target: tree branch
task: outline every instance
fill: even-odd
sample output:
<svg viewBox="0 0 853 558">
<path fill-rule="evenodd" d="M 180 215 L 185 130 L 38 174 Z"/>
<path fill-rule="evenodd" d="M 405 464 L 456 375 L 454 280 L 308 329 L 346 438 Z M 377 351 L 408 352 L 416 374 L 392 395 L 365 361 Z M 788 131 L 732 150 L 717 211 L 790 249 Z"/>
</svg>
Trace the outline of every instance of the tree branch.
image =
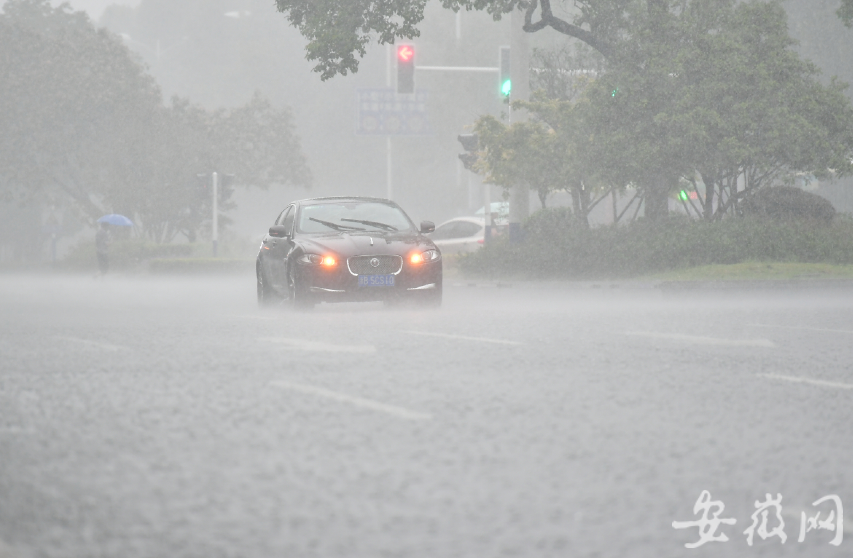
<svg viewBox="0 0 853 558">
<path fill-rule="evenodd" d="M 614 189 L 614 187 L 609 188 L 607 192 L 600 197 L 589 205 L 586 210 L 586 213 L 589 214 L 595 206 L 609 195 Z"/>
<path fill-rule="evenodd" d="M 541 5 L 541 11 L 542 13 L 540 21 L 533 23 L 532 17 L 537 5 L 537 0 L 533 0 L 525 12 L 525 23 L 523 27 L 524 32 L 532 33 L 538 31 L 546 27 L 550 27 L 562 34 L 576 38 L 582 41 L 602 54 L 606 59 L 614 56 L 615 50 L 610 44 L 600 40 L 591 32 L 554 16 L 551 9 L 550 0 L 538 0 Z"/>
<path fill-rule="evenodd" d="M 614 225 L 618 223 L 634 202 L 638 199 L 640 195 L 639 189 L 633 198 L 632 198 L 623 210 L 619 214 L 614 222 Z"/>
</svg>

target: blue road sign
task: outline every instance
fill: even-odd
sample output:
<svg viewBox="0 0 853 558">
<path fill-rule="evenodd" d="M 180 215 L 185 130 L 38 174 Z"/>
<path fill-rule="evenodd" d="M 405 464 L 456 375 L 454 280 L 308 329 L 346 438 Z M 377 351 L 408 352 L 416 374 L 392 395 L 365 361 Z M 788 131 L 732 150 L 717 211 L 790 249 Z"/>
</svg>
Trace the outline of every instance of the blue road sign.
<svg viewBox="0 0 853 558">
<path fill-rule="evenodd" d="M 428 91 L 420 90 L 412 94 L 397 94 L 395 90 L 391 88 L 356 89 L 356 135 L 390 136 L 406 136 L 431 135 L 432 131 L 429 125 L 427 111 Z"/>
</svg>

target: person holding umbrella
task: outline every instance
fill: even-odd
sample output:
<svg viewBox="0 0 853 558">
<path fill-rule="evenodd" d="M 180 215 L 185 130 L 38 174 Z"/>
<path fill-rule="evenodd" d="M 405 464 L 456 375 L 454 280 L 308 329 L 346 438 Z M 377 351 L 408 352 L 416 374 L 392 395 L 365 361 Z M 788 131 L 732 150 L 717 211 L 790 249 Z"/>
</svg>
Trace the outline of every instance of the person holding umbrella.
<svg viewBox="0 0 853 558">
<path fill-rule="evenodd" d="M 132 221 L 123 215 L 113 214 L 105 215 L 98 219 L 100 226 L 96 234 L 95 240 L 98 263 L 100 272 L 100 276 L 105 276 L 109 269 L 109 250 L 111 242 L 110 225 L 121 226 L 133 226 Z"/>
</svg>

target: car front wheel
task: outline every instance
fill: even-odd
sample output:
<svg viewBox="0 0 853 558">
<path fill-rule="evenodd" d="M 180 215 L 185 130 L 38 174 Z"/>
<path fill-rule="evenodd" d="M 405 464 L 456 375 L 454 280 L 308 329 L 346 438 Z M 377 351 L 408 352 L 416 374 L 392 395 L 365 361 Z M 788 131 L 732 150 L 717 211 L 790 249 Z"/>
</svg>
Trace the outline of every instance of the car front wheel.
<svg viewBox="0 0 853 558">
<path fill-rule="evenodd" d="M 256 272 L 257 294 L 258 304 L 260 308 L 265 308 L 270 306 L 277 302 L 275 294 L 273 292 L 271 287 L 266 279 L 260 262 L 256 262 Z"/>
<path fill-rule="evenodd" d="M 292 267 L 288 274 L 288 305 L 295 310 L 309 310 L 314 307 L 315 302 L 311 296 L 307 291 L 304 285 L 302 285 Z"/>
</svg>

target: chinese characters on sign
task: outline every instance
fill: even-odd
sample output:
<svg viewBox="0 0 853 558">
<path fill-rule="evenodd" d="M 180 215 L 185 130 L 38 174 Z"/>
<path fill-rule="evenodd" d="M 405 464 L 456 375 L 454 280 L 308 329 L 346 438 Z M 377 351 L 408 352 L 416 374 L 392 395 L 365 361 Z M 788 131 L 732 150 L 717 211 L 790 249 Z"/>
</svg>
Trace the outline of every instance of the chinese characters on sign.
<svg viewBox="0 0 853 558">
<path fill-rule="evenodd" d="M 725 508 L 724 502 L 712 500 L 710 492 L 703 489 L 693 508 L 694 515 L 702 514 L 699 519 L 692 521 L 673 521 L 671 526 L 675 529 L 698 528 L 698 541 L 684 544 L 686 548 L 693 549 L 710 542 L 726 542 L 730 539 L 724 532 L 719 532 L 723 525 L 735 525 L 738 521 L 733 518 L 719 518 Z M 783 545 L 786 541 L 785 524 L 782 518 L 782 494 L 777 494 L 775 500 L 771 494 L 766 494 L 763 502 L 755 501 L 754 505 L 756 509 L 751 517 L 752 523 L 744 532 L 748 546 L 752 546 L 755 534 L 763 540 L 776 537 Z M 813 507 L 826 506 L 812 516 L 802 511 L 798 542 L 804 542 L 807 533 L 816 530 L 827 530 L 835 533 L 834 538 L 828 543 L 839 547 L 843 539 L 843 506 L 840 498 L 836 495 L 827 495 L 814 502 Z M 829 513 L 820 519 L 827 508 Z"/>
<path fill-rule="evenodd" d="M 412 94 L 397 94 L 395 89 L 356 89 L 356 135 L 400 136 L 427 135 L 432 134 L 427 117 L 428 91 L 419 90 Z"/>
</svg>

